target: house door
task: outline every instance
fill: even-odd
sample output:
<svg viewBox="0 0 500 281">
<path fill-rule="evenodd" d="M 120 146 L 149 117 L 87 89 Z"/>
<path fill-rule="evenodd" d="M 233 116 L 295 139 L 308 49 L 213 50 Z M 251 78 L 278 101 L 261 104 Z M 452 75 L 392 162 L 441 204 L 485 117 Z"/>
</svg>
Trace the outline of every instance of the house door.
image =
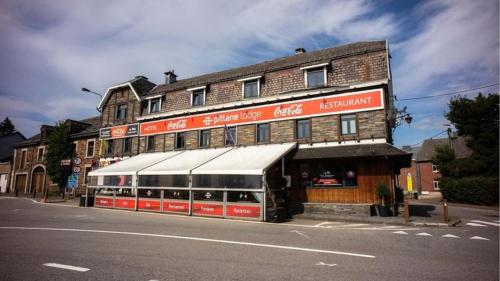
<svg viewBox="0 0 500 281">
<path fill-rule="evenodd" d="M 7 191 L 7 175 L 9 174 L 1 174 L 0 177 L 0 192 L 2 193 L 6 193 Z"/>
<path fill-rule="evenodd" d="M 42 167 L 38 167 L 33 171 L 32 182 L 32 190 L 30 191 L 34 192 L 36 190 L 37 193 L 41 193 L 43 190 L 44 173 L 45 173 L 44 169 Z"/>
<path fill-rule="evenodd" d="M 16 175 L 16 179 L 15 190 L 18 192 L 25 192 L 26 184 L 27 175 L 25 174 L 21 174 L 23 175 Z"/>
</svg>

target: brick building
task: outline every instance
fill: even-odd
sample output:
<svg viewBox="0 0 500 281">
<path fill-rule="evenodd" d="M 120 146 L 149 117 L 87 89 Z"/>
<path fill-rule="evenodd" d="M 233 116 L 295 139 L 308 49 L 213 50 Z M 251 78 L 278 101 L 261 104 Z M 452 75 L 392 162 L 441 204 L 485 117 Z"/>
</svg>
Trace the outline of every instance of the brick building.
<svg viewBox="0 0 500 281">
<path fill-rule="evenodd" d="M 408 179 L 411 178 L 413 192 L 417 192 L 420 194 L 425 194 L 440 193 L 439 187 L 441 176 L 438 165 L 436 165 L 431 161 L 435 153 L 435 149 L 439 146 L 446 145 L 450 145 L 455 152 L 455 157 L 458 159 L 471 157 L 473 151 L 467 147 L 465 137 L 454 137 L 452 138 L 428 139 L 423 142 L 422 146 L 411 151 L 412 155 L 411 167 L 406 167 L 401 169 L 399 179 L 400 185 L 404 190 L 408 190 Z"/>
<path fill-rule="evenodd" d="M 58 190 L 57 183 L 53 183 L 47 174 L 46 165 L 46 158 L 48 138 L 54 126 L 48 125 L 42 125 L 39 133 L 15 146 L 12 174 L 10 181 L 11 190 L 21 194 L 32 194 L 41 196 L 47 190 Z M 70 134 L 69 138 L 75 145 L 74 157 L 83 160 L 77 165 L 73 164 L 72 167 L 80 167 L 81 171 L 76 174 L 78 178 L 78 187 L 75 191 L 80 194 L 85 190 L 85 179 L 86 173 L 90 172 L 89 166 L 97 167 L 97 163 L 99 156 L 95 149 L 99 144 L 99 140 L 100 116 L 77 121 L 68 119 L 65 122 L 69 129 Z M 90 147 L 93 153 L 88 155 Z"/>
<path fill-rule="evenodd" d="M 13 168 L 14 150 L 14 146 L 27 139 L 18 131 L 12 133 L 4 135 L 0 135 L 0 193 L 9 193 L 10 191 L 9 185 L 10 177 L 11 172 Z"/>
<path fill-rule="evenodd" d="M 185 200 L 217 200 L 224 202 L 220 216 L 226 216 L 230 208 L 225 203 L 230 202 L 232 194 L 221 186 L 210 184 L 215 180 L 207 178 L 205 183 L 196 183 L 197 177 L 192 175 L 203 170 L 207 173 L 217 173 L 203 168 L 226 158 L 237 167 L 240 161 L 252 165 L 266 148 L 272 153 L 278 151 L 270 148 L 291 145 L 292 149 L 282 149 L 284 154 L 273 160 L 270 167 L 265 167 L 263 185 L 284 191 L 277 194 L 263 190 L 260 196 L 240 192 L 239 196 L 252 197 L 254 201 L 262 202 L 258 196 L 302 204 L 307 211 L 333 210 L 339 212 L 369 214 L 369 206 L 379 201 L 375 193 L 376 183 L 384 182 L 393 189 L 396 185 L 395 175 L 402 166 L 409 165 L 409 154 L 392 146 L 392 127 L 395 118 L 392 92 L 392 83 L 388 45 L 386 41 L 356 43 L 309 52 L 299 48 L 294 55 L 239 68 L 178 80 L 173 71 L 165 72 L 165 84 L 155 85 L 142 76 L 123 84 L 109 88 L 99 105 L 102 111 L 102 126 L 100 137 L 109 160 L 117 155 L 131 155 L 167 152 L 164 157 L 184 161 L 195 151 L 202 158 L 200 151 L 229 148 L 235 145 L 238 149 L 220 151 L 223 155 L 217 154 L 189 170 L 189 188 L 175 191 L 186 195 Z M 119 189 L 113 189 L 112 178 L 120 172 L 111 166 L 93 175 L 103 177 L 93 187 L 101 187 L 98 195 L 113 194 L 113 200 L 102 200 L 116 207 L 119 197 L 134 194 L 135 190 L 123 192 Z M 136 201 L 126 203 L 140 209 L 140 198 L 144 196 L 166 201 L 175 183 L 150 187 L 147 196 L 139 189 Z M 142 185 L 138 170 L 129 178 L 124 174 L 116 182 Z M 197 194 L 196 184 L 214 188 L 201 195 Z M 133 158 L 113 167 L 132 167 Z M 332 208 L 332 204 L 346 204 L 341 208 Z M 224 157 L 233 154 L 241 158 Z M 233 173 L 227 169 L 218 173 Z M 191 204 L 188 212 L 195 213 Z M 225 161 L 218 166 L 228 166 Z"/>
</svg>

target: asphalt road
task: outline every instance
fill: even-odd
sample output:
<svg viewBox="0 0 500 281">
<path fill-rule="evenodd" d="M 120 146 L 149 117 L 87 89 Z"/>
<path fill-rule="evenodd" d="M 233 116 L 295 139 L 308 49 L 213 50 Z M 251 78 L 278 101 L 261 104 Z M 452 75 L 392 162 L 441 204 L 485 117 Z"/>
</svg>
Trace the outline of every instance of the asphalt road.
<svg viewBox="0 0 500 281">
<path fill-rule="evenodd" d="M 458 228 L 422 228 L 354 223 L 299 221 L 283 224 L 260 223 L 178 216 L 159 214 L 65 206 L 58 204 L 40 204 L 27 199 L 15 199 L 0 197 L 0 280 L 499 280 L 499 220 L 497 211 L 480 211 L 475 217 L 473 212 Z"/>
</svg>

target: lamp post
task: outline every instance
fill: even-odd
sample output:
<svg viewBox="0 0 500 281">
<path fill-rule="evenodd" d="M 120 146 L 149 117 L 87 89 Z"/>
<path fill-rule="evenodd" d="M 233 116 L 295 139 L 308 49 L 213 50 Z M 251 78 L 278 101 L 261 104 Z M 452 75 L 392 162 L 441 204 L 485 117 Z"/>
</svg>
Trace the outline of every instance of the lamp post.
<svg viewBox="0 0 500 281">
<path fill-rule="evenodd" d="M 81 90 L 83 92 L 85 92 L 93 94 L 99 96 L 102 100 L 103 95 L 102 97 L 102 94 L 89 90 L 88 88 L 82 87 Z M 101 109 L 100 111 L 99 107 L 96 107 L 96 110 L 100 113 L 101 113 Z"/>
</svg>

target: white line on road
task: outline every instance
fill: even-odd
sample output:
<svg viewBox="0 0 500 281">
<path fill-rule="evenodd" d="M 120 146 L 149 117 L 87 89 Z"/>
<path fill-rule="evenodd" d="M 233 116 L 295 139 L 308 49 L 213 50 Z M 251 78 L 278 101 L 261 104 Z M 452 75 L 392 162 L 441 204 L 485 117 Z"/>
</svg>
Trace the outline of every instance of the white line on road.
<svg viewBox="0 0 500 281">
<path fill-rule="evenodd" d="M 366 258 L 376 258 L 376 256 L 371 255 L 347 252 L 318 249 L 317 249 L 288 246 L 256 243 L 236 241 L 226 240 L 222 240 L 206 238 L 197 237 L 181 236 L 157 234 L 145 233 L 128 232 L 114 231 L 83 229 L 48 228 L 32 227 L 7 227 L 3 226 L 5 227 L 0 227 L 0 229 L 27 230 L 57 231 L 77 232 L 98 233 L 115 234 L 139 236 L 167 238 L 185 240 L 219 243 L 237 245 L 253 246 L 258 247 L 281 249 L 290 250 L 321 253 L 342 255 Z"/>
<path fill-rule="evenodd" d="M 496 223 L 487 222 L 479 220 L 471 220 L 471 222 L 479 223 L 484 224 L 495 226 L 500 226 L 500 224 Z"/>
<path fill-rule="evenodd" d="M 406 235 L 409 233 L 402 231 L 396 231 L 391 233 L 396 234 L 401 234 Z"/>
<path fill-rule="evenodd" d="M 422 232 L 423 233 L 418 233 L 415 235 L 420 236 L 432 236 L 432 235 L 428 233 Z"/>
<path fill-rule="evenodd" d="M 447 235 L 443 235 L 440 237 L 447 238 L 461 238 L 458 236 L 450 234 L 445 234 Z"/>
<path fill-rule="evenodd" d="M 370 224 L 349 224 L 345 225 L 341 225 L 338 227 L 357 227 L 369 225 Z"/>
<path fill-rule="evenodd" d="M 469 239 L 476 240 L 488 240 L 489 242 L 490 239 L 478 236 L 474 236 Z"/>
<path fill-rule="evenodd" d="M 315 264 L 317 265 L 326 266 L 333 267 L 338 265 L 336 264 L 327 264 L 321 261 L 317 263 Z"/>
<path fill-rule="evenodd" d="M 291 230 L 293 231 L 289 231 L 295 233 L 306 238 L 310 238 L 310 237 L 302 232 L 301 232 L 297 230 Z"/>
<path fill-rule="evenodd" d="M 78 267 L 74 266 L 61 264 L 55 263 L 45 263 L 44 266 L 58 268 L 70 270 L 81 272 L 85 272 L 91 270 L 88 268 Z"/>
<path fill-rule="evenodd" d="M 466 225 L 470 226 L 481 227 L 488 227 L 486 225 L 475 223 L 467 223 Z"/>
</svg>

